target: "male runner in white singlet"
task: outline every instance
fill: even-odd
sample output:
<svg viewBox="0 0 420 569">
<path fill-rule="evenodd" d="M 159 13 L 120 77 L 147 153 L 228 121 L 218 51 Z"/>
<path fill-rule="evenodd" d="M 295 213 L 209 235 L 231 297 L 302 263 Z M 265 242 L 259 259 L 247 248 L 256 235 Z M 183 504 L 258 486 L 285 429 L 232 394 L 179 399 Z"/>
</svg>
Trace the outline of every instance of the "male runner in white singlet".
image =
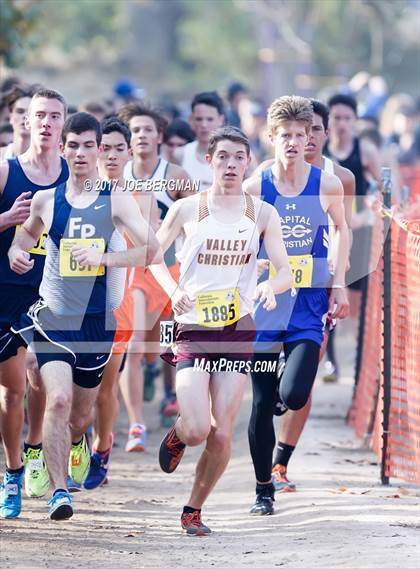
<svg viewBox="0 0 420 569">
<path fill-rule="evenodd" d="M 176 469 L 187 445 L 195 446 L 206 440 L 206 446 L 198 462 L 192 493 L 182 513 L 181 524 L 189 535 L 207 535 L 211 530 L 201 522 L 201 508 L 225 469 L 230 456 L 232 434 L 250 364 L 255 328 L 251 314 L 255 298 L 259 299 L 267 311 L 275 308 L 275 294 L 287 290 L 291 285 L 292 279 L 282 238 L 281 222 L 273 207 L 243 193 L 241 187 L 245 171 L 249 164 L 249 141 L 241 131 L 233 127 L 220 128 L 210 139 L 207 159 L 214 172 L 214 182 L 208 191 L 177 202 L 170 209 L 157 235 L 163 251 L 183 232 L 185 236 L 184 246 L 178 256 L 182 266 L 179 285 L 173 279 L 165 265 L 152 266 L 151 270 L 163 288 L 170 293 L 175 314 L 174 335 L 176 369 L 176 387 L 180 411 L 179 419 L 162 441 L 159 454 L 160 468 L 169 473 Z M 257 284 L 257 256 L 262 235 L 270 258 L 278 272 L 274 278 Z"/>
</svg>

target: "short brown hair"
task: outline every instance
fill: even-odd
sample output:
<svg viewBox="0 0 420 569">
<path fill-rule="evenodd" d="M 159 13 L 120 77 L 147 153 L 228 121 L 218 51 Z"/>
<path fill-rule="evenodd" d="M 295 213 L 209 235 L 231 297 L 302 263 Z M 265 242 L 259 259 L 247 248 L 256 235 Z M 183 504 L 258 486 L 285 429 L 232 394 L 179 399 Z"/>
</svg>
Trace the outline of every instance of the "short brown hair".
<svg viewBox="0 0 420 569">
<path fill-rule="evenodd" d="M 231 126 L 225 126 L 217 129 L 210 137 L 208 145 L 208 155 L 213 156 L 217 145 L 219 141 L 226 140 L 230 140 L 230 141 L 242 144 L 245 146 L 247 156 L 251 155 L 250 154 L 250 146 L 248 137 L 238 128 Z"/>
<path fill-rule="evenodd" d="M 280 123 L 284 121 L 295 121 L 304 123 L 307 131 L 311 127 L 313 119 L 313 107 L 311 101 L 306 98 L 298 96 L 284 96 L 275 100 L 270 106 L 267 113 L 267 125 L 270 133 L 275 134 Z"/>
<path fill-rule="evenodd" d="M 67 111 L 67 105 L 65 100 L 63 96 L 58 92 L 54 90 L 45 88 L 41 88 L 36 91 L 35 92 L 32 97 L 32 101 L 31 102 L 38 98 L 55 99 L 59 101 L 63 105 L 64 109 L 64 116 L 66 115 Z"/>
<path fill-rule="evenodd" d="M 9 110 L 11 113 L 14 107 L 14 106 L 18 99 L 23 98 L 32 98 L 35 92 L 40 89 L 40 85 L 25 85 L 21 84 L 16 86 L 10 91 L 9 91 L 5 97 L 7 101 Z"/>
<path fill-rule="evenodd" d="M 136 116 L 147 116 L 153 119 L 156 125 L 158 132 L 163 134 L 168 126 L 168 122 L 165 117 L 160 114 L 157 110 L 144 105 L 139 104 L 134 102 L 135 103 L 130 103 L 122 107 L 119 112 L 118 117 L 127 124 L 129 125 L 129 121 Z"/>
</svg>

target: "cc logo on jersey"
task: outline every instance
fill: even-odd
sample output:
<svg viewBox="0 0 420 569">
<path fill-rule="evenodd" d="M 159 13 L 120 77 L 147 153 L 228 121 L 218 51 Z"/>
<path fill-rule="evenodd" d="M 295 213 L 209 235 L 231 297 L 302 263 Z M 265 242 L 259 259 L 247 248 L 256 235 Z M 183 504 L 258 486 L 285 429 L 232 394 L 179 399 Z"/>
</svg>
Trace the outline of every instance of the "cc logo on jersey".
<svg viewBox="0 0 420 569">
<path fill-rule="evenodd" d="M 304 237 L 310 233 L 312 233 L 312 229 L 310 229 L 300 224 L 295 225 L 292 227 L 288 225 L 282 224 L 282 230 L 283 238 L 288 239 L 286 238 L 294 237 L 295 239 L 299 239 Z"/>
</svg>

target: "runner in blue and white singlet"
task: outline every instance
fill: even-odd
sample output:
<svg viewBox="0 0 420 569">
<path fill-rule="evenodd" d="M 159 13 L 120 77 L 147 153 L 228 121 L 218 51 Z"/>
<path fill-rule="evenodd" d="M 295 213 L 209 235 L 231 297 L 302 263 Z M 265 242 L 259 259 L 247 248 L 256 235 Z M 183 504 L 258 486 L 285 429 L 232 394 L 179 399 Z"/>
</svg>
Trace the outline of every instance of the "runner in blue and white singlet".
<svg viewBox="0 0 420 569">
<path fill-rule="evenodd" d="M 296 196 L 284 196 L 279 193 L 273 183 L 273 174 L 271 169 L 263 171 L 261 181 L 261 199 L 273 205 L 278 212 L 282 223 L 283 237 L 294 277 L 294 287 L 298 292 L 297 297 L 289 292 L 284 293 L 278 300 L 277 308 L 268 315 L 260 306 L 256 306 L 255 317 L 257 328 L 256 342 L 273 343 L 284 340 L 279 337 L 279 330 L 284 330 L 289 341 L 303 338 L 312 339 L 321 345 L 323 336 L 323 318 L 328 309 L 328 297 L 326 289 L 332 278 L 328 268 L 329 225 L 328 216 L 320 201 L 320 192 L 321 170 L 312 165 L 307 182 L 302 192 Z M 259 258 L 267 258 L 263 243 Z M 312 306 L 312 311 L 307 311 L 308 301 Z"/>
<path fill-rule="evenodd" d="M 348 312 L 348 303 L 344 289 L 344 275 L 348 254 L 348 234 L 344 216 L 343 190 L 339 179 L 305 162 L 304 153 L 313 119 L 312 102 L 301 97 L 281 97 L 272 103 L 268 112 L 268 125 L 271 141 L 275 150 L 275 161 L 273 167 L 246 182 L 246 190 L 275 206 L 282 223 L 283 237 L 293 275 L 294 291 L 277 296 L 277 305 L 273 313 L 265 313 L 258 303 L 255 309 L 255 319 L 257 328 L 254 361 L 277 362 L 282 347 L 285 353 L 280 383 L 276 372 L 262 373 L 255 369 L 251 372 L 254 392 L 252 413 L 249 426 L 249 442 L 257 481 L 255 502 L 250 511 L 253 515 L 273 514 L 274 487 L 271 481 L 272 456 L 275 440 L 273 417 L 278 401 L 282 412 L 303 408 L 308 400 L 316 374 L 327 311 L 333 317 L 345 317 Z M 329 226 L 328 215 L 336 226 L 339 238 L 338 260 L 334 276 L 330 275 L 328 266 Z M 266 258 L 263 242 L 259 256 Z M 328 297 L 327 286 L 334 288 Z"/>
<path fill-rule="evenodd" d="M 63 129 L 63 152 L 70 169 L 69 181 L 57 188 L 38 193 L 32 202 L 30 215 L 15 238 L 9 252 L 10 268 L 18 274 L 24 274 L 32 268 L 27 254 L 45 226 L 47 232 L 45 269 L 40 289 L 42 298 L 30 308 L 28 314 L 35 328 L 34 348 L 47 397 L 43 433 L 44 453 L 53 492 L 49 505 L 49 517 L 54 520 L 67 519 L 73 515 L 72 500 L 67 490 L 66 471 L 76 484 L 84 483 L 90 467 L 90 454 L 84 434 L 92 419 L 92 410 L 105 364 L 110 356 L 114 334 L 114 318 L 111 310 L 117 307 L 124 293 L 125 279 L 125 267 L 162 260 L 157 240 L 146 224 L 133 197 L 99 178 L 97 174 L 97 162 L 100 150 L 101 128 L 95 117 L 86 113 L 76 113 L 67 119 Z M 134 245 L 130 250 L 121 250 L 119 243 L 125 243 L 122 236 L 126 230 Z"/>
</svg>

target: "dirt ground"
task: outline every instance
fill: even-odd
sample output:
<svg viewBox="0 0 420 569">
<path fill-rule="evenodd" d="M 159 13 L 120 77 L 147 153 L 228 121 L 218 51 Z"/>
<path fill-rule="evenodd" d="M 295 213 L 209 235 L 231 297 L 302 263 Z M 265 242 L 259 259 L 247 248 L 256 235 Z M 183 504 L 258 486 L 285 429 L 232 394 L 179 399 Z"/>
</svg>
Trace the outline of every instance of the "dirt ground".
<svg viewBox="0 0 420 569">
<path fill-rule="evenodd" d="M 237 424 L 230 465 L 204 509 L 203 517 L 214 533 L 208 538 L 191 538 L 182 534 L 179 524 L 180 511 L 188 497 L 199 448 L 189 449 L 177 471 L 171 475 L 162 474 L 157 463 L 157 448 L 164 431 L 158 427 L 157 402 L 146 405 L 150 433 L 148 450 L 145 454 L 130 455 L 124 452 L 126 427 L 123 416 L 116 430 L 117 448 L 113 450 L 108 486 L 89 492 L 85 491 L 75 495 L 75 516 L 67 522 L 52 522 L 47 517 L 46 499 L 24 499 L 21 517 L 15 520 L 0 520 L 1 569 L 98 567 L 102 569 L 157 568 L 184 566 L 201 569 L 206 567 L 314 569 L 397 569 L 416 569 L 420 566 L 419 495 L 415 488 L 394 480 L 391 487 L 380 487 L 379 467 L 373 454 L 362 447 L 344 421 L 352 389 L 350 379 L 345 379 L 335 385 L 316 384 L 312 414 L 299 447 L 289 465 L 290 478 L 298 484 L 297 493 L 277 496 L 275 516 L 251 518 L 247 513 L 253 501 L 254 481 L 247 440 L 247 423 L 250 412 L 251 394 L 248 387 Z"/>
</svg>

